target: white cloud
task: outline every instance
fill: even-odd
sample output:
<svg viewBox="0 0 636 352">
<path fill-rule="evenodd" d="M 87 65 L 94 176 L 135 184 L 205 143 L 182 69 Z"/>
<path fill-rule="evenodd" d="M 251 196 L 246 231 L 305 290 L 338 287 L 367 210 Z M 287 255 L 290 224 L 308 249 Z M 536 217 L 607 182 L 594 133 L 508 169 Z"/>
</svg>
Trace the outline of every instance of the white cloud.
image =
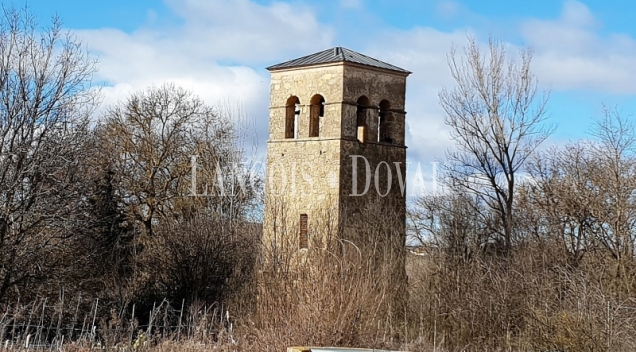
<svg viewBox="0 0 636 352">
<path fill-rule="evenodd" d="M 436 9 L 437 14 L 441 17 L 445 19 L 453 19 L 459 14 L 462 9 L 461 5 L 455 1 L 449 0 L 442 0 L 437 4 Z"/>
<path fill-rule="evenodd" d="M 180 50 L 173 50 L 154 41 L 145 34 L 137 34 L 129 35 L 117 30 L 106 29 L 102 30 L 79 31 L 78 35 L 87 43 L 90 49 L 99 55 L 99 70 L 96 79 L 107 83 L 102 91 L 104 95 L 104 105 L 109 105 L 123 99 L 133 91 L 144 89 L 152 85 L 159 85 L 165 82 L 173 82 L 190 90 L 211 104 L 228 99 L 237 100 L 246 105 L 248 112 L 255 113 L 261 108 L 268 89 L 267 77 L 247 66 L 223 66 L 212 60 L 198 58 L 184 47 Z"/>
<path fill-rule="evenodd" d="M 334 32 L 331 28 L 319 23 L 311 9 L 305 6 L 275 2 L 270 5 L 262 5 L 246 0 L 219 0 L 215 1 L 195 0 L 167 0 L 169 6 L 182 20 L 180 24 L 169 27 L 144 26 L 131 33 L 111 28 L 74 31 L 99 59 L 99 71 L 95 78 L 106 85 L 102 90 L 104 101 L 102 109 L 127 97 L 131 92 L 167 82 L 173 82 L 192 91 L 210 104 L 225 102 L 240 104 L 243 111 L 255 120 L 255 128 L 261 144 L 266 139 L 267 131 L 269 75 L 265 71 L 251 67 L 262 67 L 274 60 L 284 61 L 297 55 L 322 49 L 329 45 Z M 150 24 L 155 15 L 149 14 Z"/>
<path fill-rule="evenodd" d="M 261 63 L 269 60 L 283 58 L 292 53 L 317 51 L 330 44 L 334 34 L 333 29 L 319 23 L 311 8 L 298 3 L 292 4 L 274 1 L 271 5 L 263 5 L 247 0 L 166 0 L 170 7 L 185 20 L 184 26 L 175 33 L 163 33 L 168 36 L 163 42 L 177 49 L 185 47 L 193 54 L 205 58 L 237 60 L 243 63 Z"/>
<path fill-rule="evenodd" d="M 565 0 L 563 7 L 562 19 L 564 22 L 580 26 L 592 26 L 598 24 L 592 13 L 586 5 L 580 2 L 573 0 Z"/>
<path fill-rule="evenodd" d="M 523 36 L 527 42 L 535 51 L 533 66 L 541 82 L 559 90 L 580 89 L 625 94 L 636 94 L 636 68 L 633 63 L 636 62 L 636 40 L 624 34 L 616 34 L 600 35 L 598 29 L 600 25 L 585 4 L 572 0 L 568 0 L 564 4 L 561 16 L 555 20 L 528 20 L 521 27 Z"/>
<path fill-rule="evenodd" d="M 360 0 L 339 0 L 340 7 L 347 9 L 358 9 L 362 8 L 362 1 Z"/>
</svg>

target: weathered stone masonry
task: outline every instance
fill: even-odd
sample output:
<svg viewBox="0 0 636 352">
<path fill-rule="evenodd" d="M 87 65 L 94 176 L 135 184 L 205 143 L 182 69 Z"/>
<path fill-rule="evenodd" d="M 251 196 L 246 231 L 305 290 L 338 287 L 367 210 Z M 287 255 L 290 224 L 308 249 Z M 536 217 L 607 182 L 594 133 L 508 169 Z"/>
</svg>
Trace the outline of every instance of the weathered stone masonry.
<svg viewBox="0 0 636 352">
<path fill-rule="evenodd" d="M 405 101 L 406 79 L 410 72 L 343 48 L 335 48 L 267 68 L 271 73 L 271 86 L 269 132 L 267 156 L 268 169 L 264 224 L 264 250 L 272 249 L 275 233 L 281 234 L 281 228 L 293 245 L 290 250 L 298 251 L 309 244 L 302 241 L 302 232 L 307 230 L 309 236 L 330 227 L 341 237 L 360 244 L 371 239 L 365 234 L 366 224 L 381 220 L 391 228 L 383 239 L 395 249 L 399 258 L 395 277 L 404 278 L 403 260 L 405 237 L 405 195 L 401 191 L 405 186 L 406 169 L 405 122 Z M 361 196 L 351 196 L 364 190 L 367 181 L 366 165 L 361 157 L 357 159 L 357 191 L 352 189 L 354 178 L 353 157 L 362 155 L 369 163 L 371 182 L 368 192 Z M 386 193 L 389 167 L 391 171 L 390 191 Z M 376 170 L 379 166 L 377 181 L 381 192 L 376 191 Z M 306 215 L 307 223 L 301 226 L 301 218 Z"/>
</svg>

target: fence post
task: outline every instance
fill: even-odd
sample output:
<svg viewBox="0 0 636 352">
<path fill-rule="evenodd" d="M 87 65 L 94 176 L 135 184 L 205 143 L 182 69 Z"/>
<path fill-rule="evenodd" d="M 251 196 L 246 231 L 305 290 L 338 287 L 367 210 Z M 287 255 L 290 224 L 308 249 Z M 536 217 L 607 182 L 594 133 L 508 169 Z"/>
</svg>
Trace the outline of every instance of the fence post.
<svg viewBox="0 0 636 352">
<path fill-rule="evenodd" d="M 36 306 L 35 302 L 33 302 L 33 305 L 29 314 L 29 318 L 27 324 L 26 330 L 23 332 L 28 335 L 27 336 L 28 338 L 30 327 L 31 319 Z"/>
<path fill-rule="evenodd" d="M 73 339 L 73 336 L 75 328 L 75 324 L 77 323 L 77 319 L 79 310 L 79 306 L 81 301 L 81 293 L 82 292 L 78 293 L 78 297 L 76 309 L 74 316 L 69 333 L 68 334 L 70 339 Z"/>
<path fill-rule="evenodd" d="M 92 345 L 95 340 L 96 331 L 96 327 L 95 324 L 98 307 L 99 301 L 99 300 L 97 297 L 95 307 L 94 314 L 91 326 L 91 348 L 92 350 Z"/>
<path fill-rule="evenodd" d="M 63 316 L 64 306 L 64 302 L 62 298 L 60 311 L 58 317 L 58 321 L 56 329 L 56 339 L 58 339 L 59 341 L 61 334 L 61 328 Z"/>
<path fill-rule="evenodd" d="M 147 329 L 147 335 L 149 339 L 151 335 L 152 326 L 153 324 L 154 312 L 156 304 L 154 301 L 152 310 L 150 311 L 148 328 Z"/>
<path fill-rule="evenodd" d="M 16 314 L 19 310 L 20 308 L 20 297 L 18 297 L 17 302 L 15 309 L 15 311 L 12 316 L 13 321 L 13 325 L 11 333 L 12 344 L 14 339 L 15 340 L 17 341 L 16 338 Z"/>
<path fill-rule="evenodd" d="M 130 343 L 133 343 L 134 324 L 135 316 L 135 305 L 133 302 L 132 312 L 132 316 L 130 322 Z"/>
<path fill-rule="evenodd" d="M 41 336 L 43 331 L 44 319 L 46 304 L 48 298 L 45 298 L 43 304 L 43 308 L 42 310 L 40 322 L 36 330 L 35 341 L 36 341 L 39 346 L 41 343 Z"/>
<path fill-rule="evenodd" d="M 182 302 L 178 324 L 178 331 L 177 340 L 179 343 L 180 339 L 180 335 L 182 319 L 184 307 L 185 299 L 183 299 Z"/>
<path fill-rule="evenodd" d="M 168 330 L 169 332 L 170 324 L 168 324 L 168 310 L 170 307 L 170 306 L 169 302 L 165 299 L 164 298 L 164 302 L 166 302 L 166 306 L 164 311 L 163 322 L 162 334 L 162 338 L 165 338 L 167 335 Z"/>
<path fill-rule="evenodd" d="M 607 338 L 606 342 L 608 350 L 612 349 L 611 348 L 611 326 L 610 307 L 610 302 L 608 299 L 607 304 L 607 311 L 606 324 L 607 334 Z"/>
</svg>

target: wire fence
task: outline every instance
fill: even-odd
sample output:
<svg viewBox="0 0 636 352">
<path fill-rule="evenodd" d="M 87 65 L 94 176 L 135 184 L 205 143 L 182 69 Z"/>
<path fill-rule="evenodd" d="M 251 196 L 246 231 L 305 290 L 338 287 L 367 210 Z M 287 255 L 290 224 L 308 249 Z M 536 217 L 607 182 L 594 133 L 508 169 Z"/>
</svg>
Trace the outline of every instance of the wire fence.
<svg viewBox="0 0 636 352">
<path fill-rule="evenodd" d="M 73 309 L 62 302 L 49 305 L 44 299 L 24 305 L 19 304 L 5 306 L 0 321 L 0 348 L 7 350 L 25 349 L 44 350 L 62 350 L 65 344 L 72 343 L 93 347 L 123 349 L 136 349 L 140 346 L 166 340 L 178 341 L 185 340 L 194 340 L 206 343 L 215 343 L 222 339 L 232 340 L 232 323 L 227 308 L 219 304 L 194 303 L 187 306 L 183 300 L 177 308 L 166 300 L 153 304 L 152 309 L 139 309 L 135 304 L 117 312 L 108 307 L 100 306 L 100 301 L 96 299 L 88 304 L 79 300 Z"/>
</svg>

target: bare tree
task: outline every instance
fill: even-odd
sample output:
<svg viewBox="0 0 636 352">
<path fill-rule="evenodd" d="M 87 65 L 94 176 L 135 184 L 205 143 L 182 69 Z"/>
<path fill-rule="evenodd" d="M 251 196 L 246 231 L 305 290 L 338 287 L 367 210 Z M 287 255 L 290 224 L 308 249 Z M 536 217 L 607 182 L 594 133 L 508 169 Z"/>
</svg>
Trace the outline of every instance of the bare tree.
<svg viewBox="0 0 636 352">
<path fill-rule="evenodd" d="M 629 260 L 633 262 L 635 241 L 634 234 L 636 227 L 636 203 L 634 199 L 634 191 L 636 187 L 636 135 L 633 123 L 615 111 L 605 108 L 604 117 L 596 121 L 592 134 L 597 138 L 597 142 L 591 144 L 590 149 L 599 171 L 596 177 L 589 180 L 594 183 L 601 199 L 597 211 L 604 216 L 600 219 L 602 223 L 599 239 L 603 245 L 617 261 Z"/>
<path fill-rule="evenodd" d="M 529 162 L 527 170 L 532 180 L 524 185 L 520 191 L 521 195 L 528 203 L 525 213 L 538 212 L 538 217 L 535 222 L 541 222 L 545 225 L 538 235 L 538 240 L 555 241 L 563 252 L 564 256 L 571 267 L 577 267 L 600 231 L 597 208 L 602 201 L 594 182 L 599 180 L 599 175 L 603 172 L 590 151 L 589 143 L 578 142 L 569 144 L 563 147 L 555 147 L 539 153 Z"/>
<path fill-rule="evenodd" d="M 469 194 L 449 194 L 447 195 L 432 195 L 417 198 L 414 202 L 414 208 L 409 211 L 409 219 L 415 239 L 425 246 L 432 245 L 448 254 L 449 259 L 464 261 L 473 256 L 481 249 L 481 245 L 486 241 L 488 227 L 487 216 L 488 210 L 484 208 L 483 204 L 478 204 L 479 199 Z M 474 211 L 478 208 L 482 211 Z"/>
<path fill-rule="evenodd" d="M 155 222 L 191 216 L 196 209 L 218 210 L 231 190 L 227 184 L 232 176 L 246 177 L 241 168 L 243 153 L 236 142 L 237 136 L 234 122 L 231 116 L 209 106 L 190 92 L 170 84 L 159 87 L 154 87 L 142 92 L 134 93 L 124 102 L 110 108 L 98 131 L 103 155 L 116 179 L 118 200 L 125 206 L 132 221 L 141 224 L 146 234 L 152 235 Z M 247 202 L 234 202 L 237 214 Z M 245 196 L 248 200 L 251 195 L 245 184 L 246 192 Z M 238 171 L 234 175 L 230 171 Z"/>
<path fill-rule="evenodd" d="M 603 118 L 596 121 L 591 134 L 597 139 L 568 145 L 541 153 L 530 164 L 529 170 L 532 180 L 527 186 L 533 204 L 543 212 L 553 231 L 565 240 L 564 247 L 578 262 L 585 251 L 592 246 L 605 248 L 610 256 L 618 261 L 633 260 L 634 250 L 634 231 L 636 223 L 636 208 L 634 202 L 633 192 L 636 187 L 636 138 L 633 125 L 618 113 L 606 109 Z"/>
<path fill-rule="evenodd" d="M 97 91 L 91 89 L 89 84 L 97 62 L 88 56 L 77 40 L 68 33 L 63 33 L 59 19 L 54 19 L 48 28 L 40 29 L 36 20 L 28 11 L 11 8 L 0 13 L 0 299 L 4 298 L 10 288 L 26 283 L 31 279 L 45 276 L 61 264 L 57 253 L 69 244 L 68 240 L 82 224 L 82 190 L 78 173 L 88 134 L 87 127 L 88 118 L 96 103 Z"/>
<path fill-rule="evenodd" d="M 445 122 L 451 129 L 457 148 L 447 153 L 448 163 L 444 164 L 448 186 L 460 192 L 471 192 L 481 198 L 496 215 L 498 227 L 491 230 L 503 239 L 506 250 L 510 251 L 513 228 L 514 194 L 518 176 L 526 161 L 543 141 L 551 134 L 552 129 L 541 125 L 545 118 L 545 110 L 548 94 L 539 92 L 537 82 L 530 68 L 532 55 L 530 50 L 521 50 L 519 61 L 507 56 L 504 44 L 493 40 L 489 40 L 488 51 L 485 55 L 471 37 L 462 57 L 458 58 L 454 49 L 448 56 L 448 64 L 456 86 L 451 89 L 442 89 L 439 94 L 440 103 L 446 114 Z"/>
</svg>

